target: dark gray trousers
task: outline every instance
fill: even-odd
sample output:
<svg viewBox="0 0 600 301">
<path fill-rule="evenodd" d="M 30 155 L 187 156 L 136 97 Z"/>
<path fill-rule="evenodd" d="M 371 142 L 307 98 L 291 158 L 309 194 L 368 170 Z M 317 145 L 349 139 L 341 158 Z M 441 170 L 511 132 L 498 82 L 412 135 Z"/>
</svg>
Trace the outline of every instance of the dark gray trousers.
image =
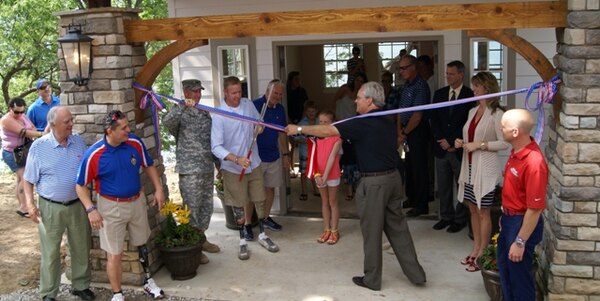
<svg viewBox="0 0 600 301">
<path fill-rule="evenodd" d="M 443 220 L 460 224 L 466 224 L 467 220 L 467 212 L 465 206 L 459 202 L 455 202 L 456 196 L 454 188 L 456 187 L 458 178 L 460 174 L 461 163 L 454 153 L 446 153 L 444 157 L 442 158 L 435 157 L 435 163 L 437 175 L 438 193 L 440 208 L 440 218 Z"/>
<path fill-rule="evenodd" d="M 404 273 L 412 283 L 419 284 L 425 282 L 426 278 L 424 270 L 418 261 L 417 256 L 405 216 L 402 211 L 402 200 L 401 185 L 397 184 L 401 182 L 399 173 L 395 172 L 387 175 L 361 178 L 355 196 L 363 239 L 365 284 L 374 289 L 381 289 L 382 267 L 382 232 L 385 233 L 396 255 L 398 261 Z"/>
</svg>

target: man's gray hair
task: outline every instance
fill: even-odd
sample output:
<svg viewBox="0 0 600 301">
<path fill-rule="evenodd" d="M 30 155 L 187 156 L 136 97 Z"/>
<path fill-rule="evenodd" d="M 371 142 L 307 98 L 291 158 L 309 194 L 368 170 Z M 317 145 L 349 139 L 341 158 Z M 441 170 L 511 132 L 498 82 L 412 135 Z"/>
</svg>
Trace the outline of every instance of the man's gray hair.
<svg viewBox="0 0 600 301">
<path fill-rule="evenodd" d="M 278 79 L 274 79 L 269 82 L 266 90 L 269 91 L 271 91 L 274 86 L 277 85 L 282 85 L 282 86 L 284 85 L 282 81 Z"/>
<path fill-rule="evenodd" d="M 47 123 L 54 126 L 57 115 L 57 112 L 60 107 L 59 106 L 55 106 L 50 109 L 47 115 Z"/>
<path fill-rule="evenodd" d="M 373 100 L 373 104 L 379 108 L 381 108 L 385 106 L 385 99 L 383 86 L 379 83 L 374 81 L 370 81 L 362 85 L 361 88 L 363 90 L 365 98 L 372 98 Z"/>
</svg>

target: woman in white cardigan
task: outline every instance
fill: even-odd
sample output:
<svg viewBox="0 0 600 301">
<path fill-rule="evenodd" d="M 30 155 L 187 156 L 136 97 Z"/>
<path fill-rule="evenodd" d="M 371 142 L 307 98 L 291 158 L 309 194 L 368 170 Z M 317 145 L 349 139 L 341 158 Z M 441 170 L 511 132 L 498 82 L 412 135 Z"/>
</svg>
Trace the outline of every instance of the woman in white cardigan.
<svg viewBox="0 0 600 301">
<path fill-rule="evenodd" d="M 482 254 L 490 239 L 492 226 L 491 225 L 490 208 L 494 199 L 495 186 L 501 181 L 501 170 L 497 152 L 508 148 L 509 144 L 504 141 L 500 127 L 500 123 L 504 110 L 499 104 L 499 97 L 485 99 L 479 101 L 478 106 L 470 110 L 467 121 L 463 128 L 463 139 L 455 139 L 455 147 L 464 149 L 462 160 L 461 170 L 458 182 L 459 186 L 457 198 L 460 202 L 466 201 L 470 212 L 474 243 L 473 247 L 469 255 L 460 262 L 464 265 L 468 265 L 466 271 L 473 272 L 480 270 L 475 260 Z M 471 78 L 471 86 L 475 96 L 500 92 L 497 78 L 489 72 L 480 72 Z"/>
</svg>

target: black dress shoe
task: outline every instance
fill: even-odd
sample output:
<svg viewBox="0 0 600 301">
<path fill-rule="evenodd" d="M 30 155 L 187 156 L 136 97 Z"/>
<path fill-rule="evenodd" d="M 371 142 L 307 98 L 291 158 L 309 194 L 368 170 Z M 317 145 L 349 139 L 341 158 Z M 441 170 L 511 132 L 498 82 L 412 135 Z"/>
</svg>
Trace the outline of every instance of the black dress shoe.
<svg viewBox="0 0 600 301">
<path fill-rule="evenodd" d="M 405 214 L 409 217 L 417 217 L 424 214 L 428 214 L 428 210 L 423 210 L 415 208 L 414 208 L 410 210 Z"/>
<path fill-rule="evenodd" d="M 455 233 L 461 231 L 464 227 L 465 229 L 466 224 L 463 224 L 453 223 L 448 227 L 447 232 L 451 233 Z"/>
<path fill-rule="evenodd" d="M 359 286 L 373 290 L 378 290 L 380 289 L 375 289 L 368 286 L 364 282 L 364 276 L 356 276 L 352 278 L 353 283 Z"/>
<path fill-rule="evenodd" d="M 441 230 L 453 224 L 452 223 L 452 222 L 444 220 L 441 220 L 437 222 L 433 227 L 434 230 Z"/>
<path fill-rule="evenodd" d="M 56 299 L 51 297 L 45 296 L 44 296 L 42 300 L 45 301 L 56 301 Z"/>
<path fill-rule="evenodd" d="M 95 299 L 95 295 L 88 287 L 87 289 L 81 290 L 74 290 L 71 292 L 72 294 L 77 296 L 83 300 L 90 301 L 88 300 L 93 300 Z"/>
</svg>

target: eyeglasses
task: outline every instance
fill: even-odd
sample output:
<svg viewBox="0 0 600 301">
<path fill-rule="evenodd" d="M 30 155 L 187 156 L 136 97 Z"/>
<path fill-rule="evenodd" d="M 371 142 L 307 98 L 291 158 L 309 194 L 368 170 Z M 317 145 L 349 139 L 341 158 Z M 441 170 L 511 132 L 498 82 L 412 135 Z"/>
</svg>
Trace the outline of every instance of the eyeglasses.
<svg viewBox="0 0 600 301">
<path fill-rule="evenodd" d="M 399 66 L 399 70 L 402 71 L 406 70 L 407 69 L 413 65 L 411 64 L 403 66 Z"/>
<path fill-rule="evenodd" d="M 24 111 L 14 111 L 15 110 L 11 111 L 14 113 L 12 114 L 18 115 L 23 114 L 26 112 Z"/>
</svg>

